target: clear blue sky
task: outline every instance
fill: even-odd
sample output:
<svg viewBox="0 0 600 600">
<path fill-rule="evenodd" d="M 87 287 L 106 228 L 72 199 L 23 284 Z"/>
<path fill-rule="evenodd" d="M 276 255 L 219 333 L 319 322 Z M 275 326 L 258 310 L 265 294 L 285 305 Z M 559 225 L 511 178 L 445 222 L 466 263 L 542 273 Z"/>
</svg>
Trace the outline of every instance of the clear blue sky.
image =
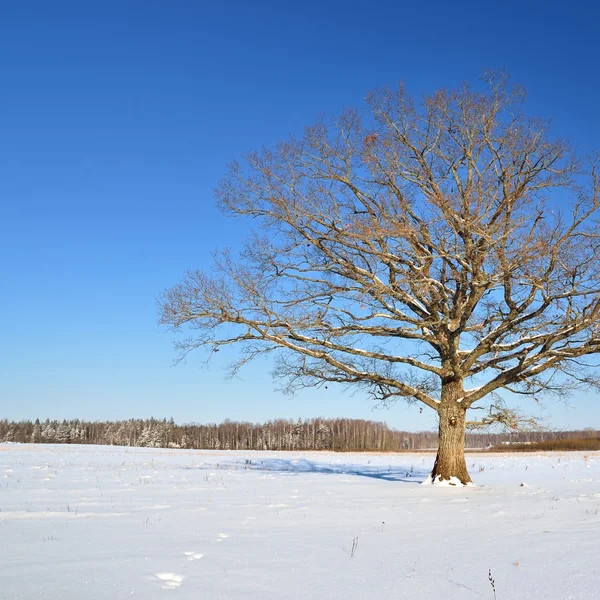
<svg viewBox="0 0 600 600">
<path fill-rule="evenodd" d="M 360 105 L 367 90 L 402 80 L 416 94 L 478 78 L 482 68 L 506 68 L 529 92 L 528 111 L 553 118 L 556 132 L 569 138 L 584 151 L 600 146 L 600 93 L 598 25 L 600 10 L 596 2 L 498 2 L 307 1 L 297 2 L 106 0 L 92 2 L 23 0 L 0 6 L 0 418 L 85 418 L 174 417 L 178 422 L 309 416 L 344 416 L 380 419 L 403 429 L 431 428 L 435 420 L 415 407 L 373 412 L 369 399 L 340 390 L 307 392 L 290 399 L 273 392 L 268 362 L 257 362 L 238 382 L 225 383 L 220 363 L 203 369 L 201 354 L 174 368 L 171 334 L 156 325 L 156 299 L 163 289 L 177 282 L 186 268 L 208 266 L 211 250 L 240 238 L 246 224 L 224 218 L 215 208 L 212 192 L 229 159 L 300 130 L 320 113 L 334 113 L 349 105 Z M 592 395 L 573 402 L 577 410 L 551 404 L 552 424 L 558 427 L 600 426 L 600 401 Z"/>
</svg>

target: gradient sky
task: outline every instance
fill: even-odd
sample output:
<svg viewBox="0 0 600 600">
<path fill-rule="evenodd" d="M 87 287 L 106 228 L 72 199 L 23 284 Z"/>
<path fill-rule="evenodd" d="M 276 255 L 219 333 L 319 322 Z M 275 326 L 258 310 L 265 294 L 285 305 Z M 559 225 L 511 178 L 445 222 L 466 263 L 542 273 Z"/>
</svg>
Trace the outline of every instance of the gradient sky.
<svg viewBox="0 0 600 600">
<path fill-rule="evenodd" d="M 402 80 L 416 95 L 478 78 L 483 68 L 506 68 L 528 91 L 527 112 L 553 118 L 554 132 L 567 137 L 584 152 L 600 146 L 599 5 L 595 2 L 502 2 L 304 1 L 300 2 L 165 0 L 23 1 L 0 4 L 0 418 L 87 418 L 172 417 L 179 422 L 237 419 L 261 421 L 278 417 L 343 416 L 387 420 L 390 425 L 411 430 L 431 428 L 435 422 L 429 410 L 397 405 L 389 410 L 374 410 L 368 397 L 337 389 L 306 392 L 291 398 L 273 392 L 269 361 L 258 361 L 231 384 L 224 380 L 225 351 L 208 369 L 202 365 L 203 355 L 191 356 L 186 364 L 173 366 L 172 334 L 157 327 L 156 299 L 163 289 L 177 282 L 186 268 L 208 266 L 213 249 L 236 243 L 249 224 L 225 218 L 215 208 L 213 191 L 229 159 L 297 132 L 321 114 L 334 114 L 346 106 L 360 106 L 368 89 Z M 574 399 L 571 409 L 549 402 L 550 423 L 557 428 L 600 427 L 600 398 L 591 394 Z"/>
</svg>

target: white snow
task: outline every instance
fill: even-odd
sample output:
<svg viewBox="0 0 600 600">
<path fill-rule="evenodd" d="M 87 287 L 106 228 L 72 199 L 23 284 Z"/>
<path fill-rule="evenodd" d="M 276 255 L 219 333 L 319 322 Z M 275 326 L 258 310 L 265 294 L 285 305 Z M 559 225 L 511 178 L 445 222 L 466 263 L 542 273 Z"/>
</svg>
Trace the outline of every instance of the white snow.
<svg viewBox="0 0 600 600">
<path fill-rule="evenodd" d="M 436 486 L 449 487 L 472 487 L 475 485 L 471 482 L 464 484 L 461 481 L 461 480 L 456 477 L 451 476 L 449 480 L 442 479 L 440 475 L 437 475 L 433 480 L 430 474 L 423 482 L 423 485 L 432 484 Z"/>
<path fill-rule="evenodd" d="M 476 487 L 418 485 L 428 477 L 435 454 L 346 454 L 306 452 L 221 452 L 89 446 L 0 444 L 0 598 L 8 599 L 96 600 L 134 598 L 153 600 L 165 597 L 242 600 L 266 598 L 416 600 L 493 599 L 488 574 L 491 568 L 498 600 L 588 600 L 600 598 L 597 566 L 600 560 L 600 453 L 468 454 L 468 466 Z"/>
</svg>

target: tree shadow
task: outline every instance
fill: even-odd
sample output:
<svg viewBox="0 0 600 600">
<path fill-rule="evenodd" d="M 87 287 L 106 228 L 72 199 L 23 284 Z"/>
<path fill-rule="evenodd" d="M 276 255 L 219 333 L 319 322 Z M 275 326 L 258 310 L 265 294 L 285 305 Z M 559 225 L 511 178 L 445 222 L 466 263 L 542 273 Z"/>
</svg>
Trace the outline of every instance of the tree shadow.
<svg viewBox="0 0 600 600">
<path fill-rule="evenodd" d="M 321 463 L 305 459 L 297 459 L 266 458 L 257 460 L 245 460 L 244 468 L 251 470 L 294 474 L 299 473 L 315 473 L 359 476 L 395 482 L 420 483 L 429 476 L 431 470 L 423 469 L 417 469 L 412 465 L 387 466 L 379 465 Z"/>
</svg>

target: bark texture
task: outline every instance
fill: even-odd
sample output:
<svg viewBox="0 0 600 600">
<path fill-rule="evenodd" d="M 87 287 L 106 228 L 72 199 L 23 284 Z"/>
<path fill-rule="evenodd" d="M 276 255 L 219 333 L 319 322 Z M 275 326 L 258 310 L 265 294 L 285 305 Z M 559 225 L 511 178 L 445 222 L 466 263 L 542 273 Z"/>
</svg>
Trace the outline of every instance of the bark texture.
<svg viewBox="0 0 600 600">
<path fill-rule="evenodd" d="M 438 451 L 431 475 L 432 484 L 439 480 L 455 482 L 454 477 L 464 485 L 472 482 L 468 473 L 464 454 L 465 440 L 466 410 L 462 403 L 463 387 L 461 381 L 443 384 L 441 402 L 438 410 L 439 420 L 439 440 Z"/>
<path fill-rule="evenodd" d="M 432 482 L 439 478 L 444 481 L 456 478 L 463 484 L 471 483 L 471 479 L 468 473 L 464 454 L 465 438 L 465 410 L 459 405 L 452 410 L 448 409 L 440 410 L 439 423 L 439 442 L 438 451 L 431 476 Z"/>
</svg>

